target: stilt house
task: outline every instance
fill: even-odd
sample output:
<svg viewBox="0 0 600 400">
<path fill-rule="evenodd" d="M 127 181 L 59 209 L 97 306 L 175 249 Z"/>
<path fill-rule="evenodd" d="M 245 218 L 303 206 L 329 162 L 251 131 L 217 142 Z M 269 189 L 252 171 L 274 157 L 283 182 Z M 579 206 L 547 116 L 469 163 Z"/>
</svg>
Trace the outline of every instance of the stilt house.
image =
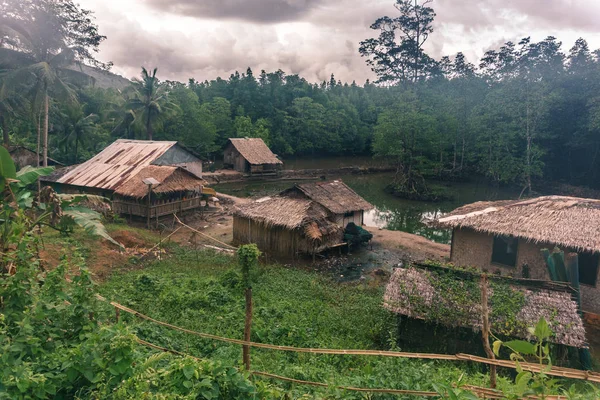
<svg viewBox="0 0 600 400">
<path fill-rule="evenodd" d="M 260 138 L 230 138 L 224 152 L 224 163 L 225 167 L 232 168 L 237 171 L 245 174 L 254 175 L 277 174 L 282 168 L 283 164 Z"/>
<path fill-rule="evenodd" d="M 364 211 L 373 207 L 341 181 L 332 181 L 297 185 L 283 192 L 278 196 L 262 199 L 252 203 L 241 205 L 234 213 L 233 233 L 235 243 L 256 243 L 262 251 L 278 256 L 295 256 L 300 253 L 314 255 L 329 248 L 344 245 L 344 231 L 348 223 L 353 222 L 358 225 L 362 225 Z"/>
<path fill-rule="evenodd" d="M 598 285 L 598 279 L 600 256 L 600 200 L 559 196 L 546 196 L 532 199 L 488 202 L 479 202 L 461 207 L 436 221 L 439 226 L 452 229 L 451 262 L 456 265 L 478 267 L 486 272 L 545 280 L 551 280 L 541 250 L 559 247 L 562 251 L 578 253 L 579 279 L 583 310 L 600 314 L 600 289 Z"/>
<path fill-rule="evenodd" d="M 310 199 L 324 207 L 329 212 L 329 218 L 344 229 L 351 222 L 362 227 L 364 220 L 364 212 L 373 209 L 373 206 L 365 200 L 343 182 L 339 180 L 325 182 L 316 182 L 297 184 L 293 187 L 281 193 L 282 196 Z"/>
<path fill-rule="evenodd" d="M 256 243 L 261 250 L 276 256 L 294 256 L 299 253 L 314 254 L 341 243 L 343 236 L 343 229 L 328 219 L 328 213 L 326 209 L 317 203 L 310 200 L 284 197 L 277 196 L 242 205 L 234 213 L 233 235 L 235 243 Z"/>
<path fill-rule="evenodd" d="M 202 163 L 200 159 L 172 141 L 117 140 L 90 160 L 78 165 L 59 170 L 44 180 L 59 192 L 68 193 L 84 193 L 101 195 L 114 199 L 113 208 L 115 212 L 129 215 L 157 217 L 199 207 L 201 203 L 201 194 L 208 189 L 202 186 L 206 183 L 201 179 Z"/>
</svg>

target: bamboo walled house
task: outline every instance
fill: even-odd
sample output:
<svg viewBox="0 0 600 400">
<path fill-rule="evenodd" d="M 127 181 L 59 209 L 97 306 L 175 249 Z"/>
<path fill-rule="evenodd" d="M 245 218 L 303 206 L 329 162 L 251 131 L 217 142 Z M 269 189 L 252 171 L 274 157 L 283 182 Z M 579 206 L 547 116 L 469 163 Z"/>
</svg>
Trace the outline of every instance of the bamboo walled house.
<svg viewBox="0 0 600 400">
<path fill-rule="evenodd" d="M 277 256 L 293 256 L 298 253 L 314 254 L 338 244 L 342 241 L 343 229 L 328 219 L 327 210 L 317 203 L 310 200 L 276 196 L 278 197 L 266 198 L 247 204 L 238 207 L 234 214 L 233 233 L 235 243 L 255 243 L 261 250 Z"/>
<path fill-rule="evenodd" d="M 373 209 L 373 206 L 365 200 L 343 182 L 340 180 L 325 182 L 317 182 L 297 184 L 293 187 L 281 193 L 285 196 L 310 199 L 325 207 L 328 211 L 331 219 L 341 227 L 345 228 L 351 221 L 358 226 L 362 226 L 364 221 L 364 211 Z"/>
<path fill-rule="evenodd" d="M 352 222 L 362 226 L 362 212 L 373 207 L 341 181 L 299 184 L 274 197 L 270 197 L 239 206 L 234 215 L 233 235 L 235 243 L 256 243 L 262 251 L 278 256 L 295 256 L 300 253 L 314 255 L 329 248 L 336 247 L 344 244 L 344 231 L 348 223 Z"/>
<path fill-rule="evenodd" d="M 228 143 L 224 151 L 224 163 L 225 167 L 232 168 L 237 171 L 246 174 L 255 175 L 276 174 L 282 169 L 283 163 L 277 157 L 268 147 L 262 139 L 258 138 L 231 138 Z"/>
<path fill-rule="evenodd" d="M 451 262 L 456 265 L 477 267 L 487 272 L 545 280 L 551 280 L 541 250 L 557 247 L 566 252 L 578 252 L 579 277 L 582 305 L 583 310 L 600 314 L 600 289 L 598 285 L 598 279 L 600 255 L 600 200 L 559 196 L 547 196 L 532 199 L 488 202 L 479 202 L 460 207 L 437 221 L 439 226 L 453 229 L 451 253 Z"/>
<path fill-rule="evenodd" d="M 200 207 L 202 192 L 214 194 L 213 190 L 202 187 L 206 183 L 201 179 L 202 169 L 202 161 L 194 155 L 172 141 L 152 141 L 119 139 L 91 159 L 81 164 L 59 170 L 43 180 L 55 188 L 58 192 L 69 193 L 85 193 L 102 195 L 113 199 L 113 210 L 118 213 L 138 216 L 157 217 Z"/>
</svg>

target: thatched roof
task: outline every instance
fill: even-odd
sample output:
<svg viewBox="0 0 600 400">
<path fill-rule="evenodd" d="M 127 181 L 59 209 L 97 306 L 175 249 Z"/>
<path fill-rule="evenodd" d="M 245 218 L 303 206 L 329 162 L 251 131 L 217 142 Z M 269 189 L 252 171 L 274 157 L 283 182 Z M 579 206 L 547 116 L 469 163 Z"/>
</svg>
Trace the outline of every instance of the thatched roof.
<svg viewBox="0 0 600 400">
<path fill-rule="evenodd" d="M 234 212 L 234 216 L 247 218 L 270 227 L 276 226 L 291 230 L 299 229 L 303 231 L 304 236 L 312 240 L 321 240 L 323 236 L 339 235 L 341 241 L 342 228 L 336 224 L 328 220 L 326 209 L 311 200 L 276 196 L 257 200 L 255 202 L 239 205 Z"/>
<path fill-rule="evenodd" d="M 454 327 L 458 326 L 480 330 L 482 325 L 481 316 L 481 304 L 479 299 L 477 286 L 474 294 L 467 291 L 468 284 L 463 277 L 456 276 L 456 284 L 452 285 L 452 290 L 440 290 L 440 276 L 431 270 L 411 267 L 409 268 L 399 268 L 394 271 L 386 288 L 384 299 L 384 307 L 392 311 L 409 317 L 443 324 Z M 531 339 L 527 328 L 535 326 L 542 315 L 549 324 L 553 333 L 552 342 L 577 347 L 587 347 L 584 326 L 575 301 L 569 291 L 554 290 L 530 287 L 519 284 L 505 284 L 504 289 L 518 298 L 523 298 L 522 305 L 511 315 L 503 315 L 507 309 L 495 312 L 493 304 L 494 285 L 488 280 L 488 305 L 492 332 L 525 339 Z M 506 293 L 502 293 L 501 300 L 506 301 Z M 504 301 L 502 307 L 506 307 Z"/>
<path fill-rule="evenodd" d="M 134 176 L 118 187 L 116 189 L 114 193 L 123 196 L 138 198 L 143 198 L 147 196 L 148 191 L 148 187 L 142 180 L 152 178 L 156 179 L 160 184 L 153 186 L 152 191 L 156 193 L 184 192 L 191 191 L 200 191 L 202 186 L 205 182 L 183 168 L 171 166 L 157 166 L 151 165 L 145 167 Z"/>
<path fill-rule="evenodd" d="M 482 232 L 501 235 L 508 235 L 523 238 L 530 241 L 553 244 L 579 250 L 584 250 L 596 252 L 600 252 L 600 200 L 560 196 L 546 196 L 533 199 L 475 203 L 461 207 L 441 218 L 437 221 L 438 225 L 448 228 L 467 228 Z"/>
<path fill-rule="evenodd" d="M 242 156 L 245 159 L 251 164 L 255 165 L 266 164 L 284 164 L 275 155 L 264 142 L 261 138 L 232 138 L 228 140 Z"/>
<path fill-rule="evenodd" d="M 317 182 L 296 184 L 294 188 L 284 191 L 281 195 L 289 196 L 299 192 L 304 196 L 320 204 L 334 214 L 342 214 L 348 212 L 368 210 L 375 208 L 344 183 L 340 180 L 325 182 Z"/>
</svg>

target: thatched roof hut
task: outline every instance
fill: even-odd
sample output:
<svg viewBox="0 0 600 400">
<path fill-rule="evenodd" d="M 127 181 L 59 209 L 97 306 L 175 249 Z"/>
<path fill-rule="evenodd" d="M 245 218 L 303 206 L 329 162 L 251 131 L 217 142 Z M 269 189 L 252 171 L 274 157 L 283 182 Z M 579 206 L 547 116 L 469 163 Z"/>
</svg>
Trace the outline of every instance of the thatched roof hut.
<svg viewBox="0 0 600 400">
<path fill-rule="evenodd" d="M 273 153 L 262 139 L 258 138 L 230 138 L 224 152 L 224 165 L 232 167 L 239 172 L 250 173 L 256 173 L 263 174 L 276 172 L 282 168 L 283 162 Z"/>
<path fill-rule="evenodd" d="M 583 251 L 600 252 L 600 200 L 560 196 L 545 196 L 532 199 L 489 202 L 479 202 L 460 207 L 437 221 L 440 226 L 448 228 L 466 228 L 481 232 L 498 235 L 512 236 L 536 243 L 549 243 Z"/>
<path fill-rule="evenodd" d="M 518 281 L 490 277 L 488 281 L 488 305 L 492 333 L 524 339 L 531 339 L 527 328 L 535 325 L 542 316 L 547 320 L 553 332 L 552 342 L 581 348 L 587 347 L 584 326 L 576 303 L 567 287 L 563 289 L 523 284 Z M 399 268 L 394 271 L 386 288 L 384 299 L 384 307 L 396 313 L 413 318 L 442 324 L 447 326 L 469 328 L 480 330 L 482 325 L 478 278 L 478 274 L 474 274 L 471 280 L 430 269 L 413 267 Z"/>
<path fill-rule="evenodd" d="M 309 200 L 276 196 L 262 199 L 238 206 L 234 213 L 234 241 L 241 243 L 255 243 L 264 251 L 280 255 L 291 255 L 299 252 L 313 254 L 341 242 L 343 231 L 338 225 L 328 220 L 328 213 L 320 204 Z"/>
<path fill-rule="evenodd" d="M 315 182 L 296 184 L 294 187 L 283 192 L 281 195 L 290 196 L 295 193 L 314 201 L 320 204 L 333 214 L 343 214 L 352 212 L 369 210 L 374 208 L 373 206 L 340 180 L 323 182 Z"/>
<path fill-rule="evenodd" d="M 147 196 L 148 192 L 147 185 L 143 183 L 144 179 L 152 178 L 160 182 L 152 187 L 152 192 L 156 194 L 161 194 L 179 192 L 193 192 L 200 193 L 205 182 L 193 174 L 182 168 L 170 166 L 158 166 L 150 165 L 145 167 L 134 176 L 118 187 L 113 193 L 117 195 L 141 199 Z"/>
</svg>

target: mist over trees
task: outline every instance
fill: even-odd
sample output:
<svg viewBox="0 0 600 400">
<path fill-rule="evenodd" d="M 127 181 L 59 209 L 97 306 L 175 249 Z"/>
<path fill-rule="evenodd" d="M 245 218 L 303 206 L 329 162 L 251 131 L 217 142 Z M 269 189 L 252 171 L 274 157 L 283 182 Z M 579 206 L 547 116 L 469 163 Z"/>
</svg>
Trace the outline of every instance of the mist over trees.
<svg viewBox="0 0 600 400">
<path fill-rule="evenodd" d="M 245 71 L 209 81 L 172 82 L 160 80 L 161 71 L 149 66 L 131 88 L 123 90 L 95 88 L 63 73 L 63 64 L 57 64 L 55 84 L 65 88 L 61 93 L 48 83 L 48 154 L 67 163 L 83 162 L 117 138 L 130 138 L 179 141 L 208 159 L 219 157 L 221 150 L 229 137 L 262 137 L 279 156 L 337 156 L 372 155 L 389 159 L 400 167 L 403 179 L 417 186 L 422 178 L 437 177 L 447 179 L 479 176 L 500 184 L 519 184 L 526 192 L 540 180 L 554 180 L 597 187 L 600 170 L 600 52 L 591 50 L 583 38 L 565 46 L 554 36 L 537 42 L 524 38 L 487 52 L 477 66 L 460 53 L 436 61 L 426 53 L 422 46 L 433 33 L 433 3 L 398 0 L 398 16 L 380 18 L 371 26 L 378 37 L 361 42 L 360 51 L 378 75 L 378 81 L 361 84 L 340 82 L 333 75 L 326 81 L 314 83 L 283 71 Z M 12 79 L 18 66 L 3 55 L 0 59 L 2 87 L 0 91 L 0 118 L 4 141 L 37 148 L 38 127 L 44 132 L 45 98 L 39 90 L 39 75 L 34 71 L 21 80 Z M 1 26 L 3 38 L 0 51 L 9 52 L 19 61 L 33 54 L 7 22 L 26 25 L 31 18 L 26 6 L 8 10 L 3 4 Z M 82 39 L 74 28 L 57 32 L 60 44 L 51 53 L 56 57 Z M 88 11 L 80 11 L 94 35 L 86 51 L 71 61 L 93 60 L 93 51 L 101 40 Z M 50 0 L 31 0 L 30 4 L 52 4 Z M 68 101 L 60 93 L 73 94 Z"/>
</svg>

